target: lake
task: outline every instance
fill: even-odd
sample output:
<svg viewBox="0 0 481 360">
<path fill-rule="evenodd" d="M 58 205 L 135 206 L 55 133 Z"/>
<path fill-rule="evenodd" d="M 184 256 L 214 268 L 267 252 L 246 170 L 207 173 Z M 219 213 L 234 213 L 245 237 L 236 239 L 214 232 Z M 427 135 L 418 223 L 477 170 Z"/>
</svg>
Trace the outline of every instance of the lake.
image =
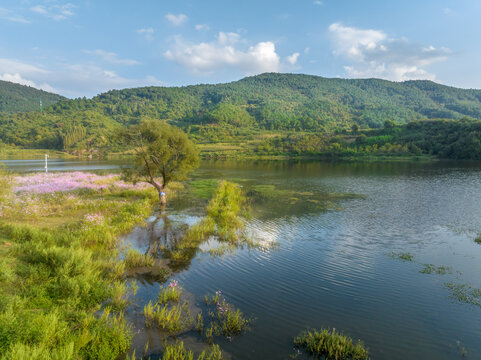
<svg viewBox="0 0 481 360">
<path fill-rule="evenodd" d="M 256 185 L 269 185 L 301 195 L 253 203 L 248 227 L 265 246 L 258 249 L 239 249 L 218 258 L 199 251 L 186 266 L 175 273 L 174 277 L 199 304 L 205 295 L 221 289 L 227 300 L 240 308 L 243 313 L 256 318 L 249 332 L 230 341 L 224 340 L 218 343 L 230 359 L 288 359 L 294 354 L 293 339 L 298 333 L 308 328 L 332 327 L 355 339 L 361 339 L 368 348 L 373 359 L 444 359 L 461 358 L 462 348 L 467 351 L 467 358 L 481 359 L 481 307 L 458 300 L 445 284 L 466 284 L 476 288 L 481 287 L 481 246 L 473 241 L 481 231 L 481 164 L 448 162 L 416 163 L 332 163 L 308 162 L 238 162 L 203 162 L 192 179 L 232 179 L 247 189 Z M 154 280 L 140 277 L 137 306 L 130 309 L 130 318 L 138 320 L 145 303 L 156 298 L 161 285 Z M 202 204 L 180 199 L 169 203 L 168 214 L 171 219 L 188 222 L 200 215 Z M 69 160 L 57 162 L 52 170 L 109 170 L 117 168 L 121 162 L 77 162 Z M 136 229 L 124 239 L 139 249 L 146 249 L 152 236 L 148 227 Z M 362 196 L 345 197 L 327 206 L 319 206 L 314 194 L 357 194 Z M 42 164 L 13 161 L 6 162 L 11 169 L 23 171 L 43 168 Z M 422 273 L 426 263 L 448 268 L 446 275 Z M 156 335 L 140 327 L 133 340 L 142 350 L 141 341 Z M 193 333 L 181 335 L 183 341 L 194 346 L 199 341 Z M 396 256 L 401 253 L 412 254 L 412 261 L 401 260 Z M 155 344 L 151 349 L 155 359 Z"/>
</svg>

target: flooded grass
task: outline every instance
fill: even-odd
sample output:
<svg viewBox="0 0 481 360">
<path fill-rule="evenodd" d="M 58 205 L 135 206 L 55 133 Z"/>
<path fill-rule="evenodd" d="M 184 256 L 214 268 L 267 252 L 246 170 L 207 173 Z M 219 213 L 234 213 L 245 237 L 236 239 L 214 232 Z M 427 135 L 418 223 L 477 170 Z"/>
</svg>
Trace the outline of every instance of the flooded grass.
<svg viewBox="0 0 481 360">
<path fill-rule="evenodd" d="M 480 234 L 474 239 L 475 243 L 476 243 L 481 245 L 481 234 Z"/>
<path fill-rule="evenodd" d="M 162 360 L 194 360 L 194 354 L 192 351 L 185 349 L 183 342 L 178 342 L 172 345 L 167 345 L 162 356 Z M 211 348 L 203 351 L 196 359 L 199 360 L 222 360 L 222 354 L 219 346 L 214 344 Z"/>
<path fill-rule="evenodd" d="M 391 258 L 399 260 L 408 262 L 412 262 L 414 259 L 414 257 L 411 253 L 407 252 L 402 252 L 396 253 L 398 252 L 393 252 L 390 254 Z"/>
<path fill-rule="evenodd" d="M 366 360 L 370 358 L 367 350 L 360 340 L 356 343 L 350 338 L 338 332 L 334 329 L 323 329 L 320 331 L 307 331 L 301 334 L 294 339 L 294 343 L 296 347 L 307 350 L 306 351 L 310 354 L 320 358 L 321 357 L 327 360 Z"/>
<path fill-rule="evenodd" d="M 199 314 L 196 325 L 197 330 L 202 333 L 202 329 L 205 329 L 204 334 L 207 342 L 212 343 L 214 336 L 225 336 L 230 342 L 234 336 L 240 335 L 249 329 L 249 326 L 253 320 L 246 318 L 242 312 L 232 304 L 227 302 L 221 291 L 217 291 L 215 295 L 211 296 L 205 296 L 205 303 L 207 307 L 206 314 Z M 206 325 L 204 328 L 204 322 Z"/>
<path fill-rule="evenodd" d="M 126 254 L 125 257 L 124 261 L 126 268 L 130 270 L 133 269 L 141 267 L 153 267 L 155 264 L 155 260 L 150 254 L 146 253 L 147 254 L 142 254 L 137 250 L 133 249 L 129 249 Z"/>
<path fill-rule="evenodd" d="M 214 179 L 203 179 L 199 180 L 193 180 L 189 182 L 189 189 L 191 194 L 200 199 L 210 199 L 218 185 L 219 181 Z"/>
<path fill-rule="evenodd" d="M 441 275 L 452 274 L 452 268 L 449 266 L 437 266 L 433 264 L 424 264 L 424 266 L 420 273 L 427 274 L 434 274 Z"/>
<path fill-rule="evenodd" d="M 468 284 L 458 284 L 450 282 L 443 285 L 450 291 L 450 297 L 460 302 L 476 306 L 481 307 L 481 288 L 475 288 Z"/>
<path fill-rule="evenodd" d="M 158 300 L 159 304 L 165 305 L 166 304 L 170 302 L 178 302 L 183 291 L 176 280 L 171 280 L 171 281 L 167 287 L 161 289 L 159 293 Z"/>
</svg>

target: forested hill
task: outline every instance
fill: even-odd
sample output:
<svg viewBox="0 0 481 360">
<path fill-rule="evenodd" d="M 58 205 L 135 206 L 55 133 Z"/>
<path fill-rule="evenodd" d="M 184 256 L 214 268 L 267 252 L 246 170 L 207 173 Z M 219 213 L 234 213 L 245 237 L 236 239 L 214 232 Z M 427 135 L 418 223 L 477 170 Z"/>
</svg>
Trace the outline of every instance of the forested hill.
<svg viewBox="0 0 481 360">
<path fill-rule="evenodd" d="M 115 128 L 138 122 L 141 118 L 151 118 L 169 121 L 191 132 L 193 138 L 215 142 L 231 142 L 242 131 L 306 132 L 329 133 L 350 129 L 355 123 L 362 129 L 381 128 L 387 119 L 400 125 L 417 120 L 440 118 L 447 119 L 481 119 L 481 90 L 466 90 L 445 86 L 429 81 L 410 81 L 399 83 L 376 79 L 331 79 L 307 75 L 267 73 L 225 84 L 178 87 L 147 87 L 110 91 L 89 99 L 62 100 L 45 108 L 42 115 L 38 111 L 5 115 L 0 115 L 0 143 L 25 147 L 72 149 L 98 148 L 109 149 L 115 148 L 110 135 Z"/>
<path fill-rule="evenodd" d="M 31 87 L 10 82 L 0 80 L 0 112 L 11 112 L 30 111 L 39 110 L 40 100 L 41 98 L 43 106 L 47 106 L 55 103 L 65 98 L 59 95 L 51 93 Z"/>
</svg>

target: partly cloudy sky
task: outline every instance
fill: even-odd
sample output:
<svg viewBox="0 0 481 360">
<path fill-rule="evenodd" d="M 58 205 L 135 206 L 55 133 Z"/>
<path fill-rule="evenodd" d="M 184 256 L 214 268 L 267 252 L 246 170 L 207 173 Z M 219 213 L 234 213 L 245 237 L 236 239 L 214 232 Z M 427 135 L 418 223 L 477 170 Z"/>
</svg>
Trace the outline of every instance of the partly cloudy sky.
<svg viewBox="0 0 481 360">
<path fill-rule="evenodd" d="M 1 0 L 0 8 L 0 79 L 25 84 L 71 97 L 93 96 L 108 89 L 155 85 L 171 86 L 232 81 L 264 72 L 281 72 L 304 73 L 328 77 L 361 78 L 375 77 L 396 81 L 427 79 L 454 86 L 468 88 L 481 88 L 481 43 L 478 38 L 481 33 L 481 0 L 410 0 L 400 1 L 372 0 L 368 1 L 350 0 L 280 0 L 246 1 L 216 0 L 139 1 L 89 0 Z"/>
</svg>

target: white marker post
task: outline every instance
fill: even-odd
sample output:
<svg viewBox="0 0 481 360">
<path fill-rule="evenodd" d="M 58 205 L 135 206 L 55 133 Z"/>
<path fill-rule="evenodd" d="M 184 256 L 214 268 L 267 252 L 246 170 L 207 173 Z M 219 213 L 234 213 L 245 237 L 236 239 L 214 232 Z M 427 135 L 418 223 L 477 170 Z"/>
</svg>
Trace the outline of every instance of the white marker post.
<svg viewBox="0 0 481 360">
<path fill-rule="evenodd" d="M 47 154 L 45 154 L 45 172 L 48 173 L 48 159 L 49 155 Z"/>
</svg>

